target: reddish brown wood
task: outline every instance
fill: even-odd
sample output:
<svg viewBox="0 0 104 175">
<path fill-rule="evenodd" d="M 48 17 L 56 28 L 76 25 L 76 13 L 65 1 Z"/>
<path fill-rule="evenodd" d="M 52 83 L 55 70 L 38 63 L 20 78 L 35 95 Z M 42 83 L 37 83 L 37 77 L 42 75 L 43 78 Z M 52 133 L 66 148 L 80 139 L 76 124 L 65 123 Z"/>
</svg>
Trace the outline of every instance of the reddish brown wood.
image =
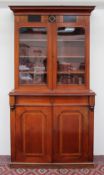
<svg viewBox="0 0 104 175">
<path fill-rule="evenodd" d="M 90 14 L 91 12 L 95 7 L 93 6 L 10 6 L 10 8 L 14 13 L 14 14 L 18 15 L 19 14 L 24 14 L 33 13 L 31 14 L 38 13 L 46 13 L 44 14 L 49 13 L 47 14 L 56 13 L 70 13 L 79 14 L 83 13 L 83 15 Z"/>
<path fill-rule="evenodd" d="M 94 96 L 90 96 L 89 101 L 89 117 L 90 115 L 89 120 L 89 160 L 92 161 L 93 159 L 93 155 L 94 141 L 94 110 L 95 100 Z"/>
<path fill-rule="evenodd" d="M 91 162 L 85 162 L 71 163 L 32 163 L 34 164 L 30 163 L 25 163 L 17 162 L 19 163 L 15 162 L 17 163 L 10 163 L 10 167 L 13 168 L 36 168 L 43 169 L 41 168 L 45 169 L 44 168 L 48 169 L 46 168 L 51 169 L 63 169 L 61 168 L 65 169 L 63 168 L 70 169 L 74 169 L 78 168 L 76 169 L 87 168 L 96 168 L 96 165 L 98 164 Z"/>
<path fill-rule="evenodd" d="M 87 161 L 88 159 L 88 153 L 87 155 L 88 149 L 88 108 L 86 107 L 66 107 L 60 106 L 62 107 L 55 107 L 54 110 L 54 151 L 53 160 L 56 162 L 80 162 Z"/>
<path fill-rule="evenodd" d="M 15 132 L 15 123 L 16 125 L 15 118 L 15 96 L 11 96 L 13 97 L 10 97 L 10 121 L 11 135 L 11 161 L 15 161 L 16 160 L 15 153 L 15 148 L 16 150 L 15 143 L 15 135 L 16 137 Z"/>
<path fill-rule="evenodd" d="M 82 91 L 77 90 L 73 90 L 67 91 L 68 90 L 62 91 L 56 91 L 56 90 L 48 92 L 42 93 L 40 91 L 40 93 L 33 91 L 28 91 L 24 90 L 26 91 L 18 90 L 13 90 L 8 94 L 11 96 L 15 96 L 13 95 L 18 96 L 18 95 L 21 96 L 26 96 L 24 95 L 29 96 L 91 96 L 89 95 L 94 96 L 95 94 L 96 93 L 91 90 L 80 90 Z"/>
<path fill-rule="evenodd" d="M 39 14 L 40 12 L 41 7 L 16 7 L 12 6 L 11 9 L 16 13 L 15 20 L 15 60 L 14 64 L 15 68 L 15 88 L 24 91 L 26 90 L 31 91 L 36 91 L 40 93 L 40 91 L 44 93 L 47 92 L 49 92 L 50 93 L 53 89 L 59 92 L 59 91 L 63 91 L 64 94 L 67 90 L 68 92 L 72 89 L 77 89 L 81 90 L 85 89 L 89 89 L 89 26 L 89 16 L 94 7 L 87 6 L 83 7 L 57 7 L 43 7 L 42 10 L 46 10 L 43 14 L 47 15 L 48 17 L 47 11 L 50 10 L 50 15 L 51 13 L 51 11 L 55 13 L 56 12 L 60 12 L 58 18 L 59 21 L 58 21 L 54 23 L 50 23 L 48 22 L 48 18 L 47 16 L 47 21 L 38 23 L 40 22 L 31 23 L 27 21 L 26 20 L 26 16 L 23 16 L 24 12 L 26 12 L 26 13 L 30 10 L 32 14 L 32 9 L 34 12 L 34 13 L 38 11 Z M 48 51 L 47 56 L 47 81 L 48 79 L 47 85 L 35 86 L 27 85 L 29 86 L 20 85 L 19 80 L 19 69 L 18 71 L 19 63 L 19 37 L 19 29 L 22 27 L 46 27 L 48 32 L 47 35 L 47 46 Z M 86 66 L 85 73 L 85 85 L 73 85 L 69 86 L 64 84 L 65 85 L 59 85 L 59 86 L 56 84 L 57 80 L 57 31 L 58 27 L 83 27 L 85 30 L 85 59 Z M 60 21 L 60 20 L 62 17 L 60 13 L 63 11 L 65 15 L 68 9 L 68 15 L 72 15 L 71 13 L 73 10 L 74 15 L 77 15 L 77 21 L 73 23 L 72 22 L 70 23 L 66 22 L 66 23 Z M 75 13 L 79 12 L 81 15 L 81 16 Z M 20 12 L 21 10 L 21 15 L 17 13 Z M 86 14 L 86 12 L 88 13 L 90 14 Z M 76 53 L 76 48 L 75 51 Z"/>
<path fill-rule="evenodd" d="M 16 119 L 15 123 L 16 123 L 15 131 L 16 135 L 15 137 L 16 153 L 16 161 L 21 162 L 51 162 L 51 149 L 52 141 L 51 143 L 52 134 L 51 127 L 52 129 L 51 122 L 52 124 L 51 113 L 51 108 L 47 107 L 16 107 Z"/>
<path fill-rule="evenodd" d="M 95 8 L 92 6 L 73 6 L 66 7 L 62 6 L 53 7 L 29 6 L 10 6 L 11 9 L 14 13 L 15 17 L 15 89 L 9 93 L 10 98 L 11 122 L 11 159 L 14 167 L 17 166 L 27 165 L 32 166 L 36 163 L 73 163 L 68 165 L 69 166 L 77 165 L 77 163 L 82 164 L 82 166 L 90 164 L 92 165 L 93 157 L 93 140 L 94 118 L 95 93 L 90 90 L 89 81 L 89 66 L 90 62 L 89 53 L 89 34 L 90 36 L 89 27 L 89 18 L 91 11 Z M 57 27 L 83 27 L 85 30 L 85 61 L 86 65 L 85 74 L 86 80 L 85 84 L 81 85 L 57 85 Z M 20 85 L 19 80 L 19 29 L 22 27 L 47 27 L 47 51 L 47 80 L 48 80 L 46 85 Z M 28 14 L 38 14 L 42 15 L 42 22 L 28 22 Z M 63 22 L 63 14 L 68 15 L 76 15 L 77 19 L 76 22 L 72 22 L 68 23 Z M 56 14 L 56 22 L 52 23 L 48 23 L 48 15 L 51 15 Z M 78 50 L 75 49 L 75 53 L 77 54 Z"/>
</svg>

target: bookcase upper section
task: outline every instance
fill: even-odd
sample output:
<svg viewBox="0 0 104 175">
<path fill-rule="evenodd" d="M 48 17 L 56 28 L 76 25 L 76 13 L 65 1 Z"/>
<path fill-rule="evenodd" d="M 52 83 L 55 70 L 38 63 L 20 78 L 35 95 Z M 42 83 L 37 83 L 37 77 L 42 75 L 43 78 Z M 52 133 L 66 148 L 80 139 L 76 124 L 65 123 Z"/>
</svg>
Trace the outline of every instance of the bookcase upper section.
<svg viewBox="0 0 104 175">
<path fill-rule="evenodd" d="M 64 90 L 68 91 L 71 89 L 78 89 L 80 90 L 89 89 L 89 64 L 90 60 L 89 55 L 89 30 L 90 26 L 89 19 L 91 12 L 94 8 L 94 6 L 41 6 L 10 6 L 10 8 L 13 12 L 15 16 L 15 89 L 23 89 L 48 92 L 53 91 L 59 92 Z"/>
</svg>

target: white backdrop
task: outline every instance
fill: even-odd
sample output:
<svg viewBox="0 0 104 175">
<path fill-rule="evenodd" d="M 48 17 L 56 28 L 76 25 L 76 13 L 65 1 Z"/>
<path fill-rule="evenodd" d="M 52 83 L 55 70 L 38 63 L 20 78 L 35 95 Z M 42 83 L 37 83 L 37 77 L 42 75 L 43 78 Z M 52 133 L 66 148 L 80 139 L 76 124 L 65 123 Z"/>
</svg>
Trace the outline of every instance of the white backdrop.
<svg viewBox="0 0 104 175">
<path fill-rule="evenodd" d="M 10 121 L 9 100 L 8 93 L 12 88 L 13 90 L 14 80 L 14 56 L 13 58 L 14 52 L 14 26 L 13 15 L 11 11 L 7 7 L 3 8 L 4 7 L 0 8 L 0 155 L 9 155 L 10 153 Z M 90 71 L 90 79 L 91 89 L 95 91 L 96 93 L 95 117 L 94 128 L 94 154 L 97 155 L 104 155 L 104 10 L 103 6 L 96 8 L 92 13 L 90 23 L 91 23 L 90 32 L 91 30 L 90 39 Z"/>
</svg>

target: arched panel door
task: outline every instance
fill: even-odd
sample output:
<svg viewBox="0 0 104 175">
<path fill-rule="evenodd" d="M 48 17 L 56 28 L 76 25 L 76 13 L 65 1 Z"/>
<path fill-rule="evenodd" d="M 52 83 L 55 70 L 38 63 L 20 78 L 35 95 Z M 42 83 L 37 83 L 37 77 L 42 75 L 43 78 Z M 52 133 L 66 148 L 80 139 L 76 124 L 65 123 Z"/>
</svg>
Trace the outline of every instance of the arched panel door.
<svg viewBox="0 0 104 175">
<path fill-rule="evenodd" d="M 16 161 L 23 162 L 21 161 L 30 162 L 51 162 L 51 137 L 52 139 L 51 132 L 51 111 L 50 107 L 17 107 L 16 110 L 16 131 L 15 129 L 16 135 Z"/>
<path fill-rule="evenodd" d="M 88 159 L 88 108 L 86 107 L 61 107 L 63 106 L 59 107 L 57 106 L 55 107 L 54 108 L 54 136 L 53 140 L 54 146 L 54 154 L 53 158 L 54 162 L 80 162 Z"/>
</svg>

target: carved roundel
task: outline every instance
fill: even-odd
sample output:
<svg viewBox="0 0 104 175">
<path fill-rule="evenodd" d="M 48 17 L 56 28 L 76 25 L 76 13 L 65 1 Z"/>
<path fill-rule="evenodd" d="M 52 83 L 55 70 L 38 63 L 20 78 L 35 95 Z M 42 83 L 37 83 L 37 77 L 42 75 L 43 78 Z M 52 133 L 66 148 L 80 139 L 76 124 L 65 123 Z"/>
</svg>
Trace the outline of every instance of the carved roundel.
<svg viewBox="0 0 104 175">
<path fill-rule="evenodd" d="M 48 21 L 52 23 L 56 21 L 56 16 L 55 15 L 51 15 L 48 17 Z"/>
</svg>

